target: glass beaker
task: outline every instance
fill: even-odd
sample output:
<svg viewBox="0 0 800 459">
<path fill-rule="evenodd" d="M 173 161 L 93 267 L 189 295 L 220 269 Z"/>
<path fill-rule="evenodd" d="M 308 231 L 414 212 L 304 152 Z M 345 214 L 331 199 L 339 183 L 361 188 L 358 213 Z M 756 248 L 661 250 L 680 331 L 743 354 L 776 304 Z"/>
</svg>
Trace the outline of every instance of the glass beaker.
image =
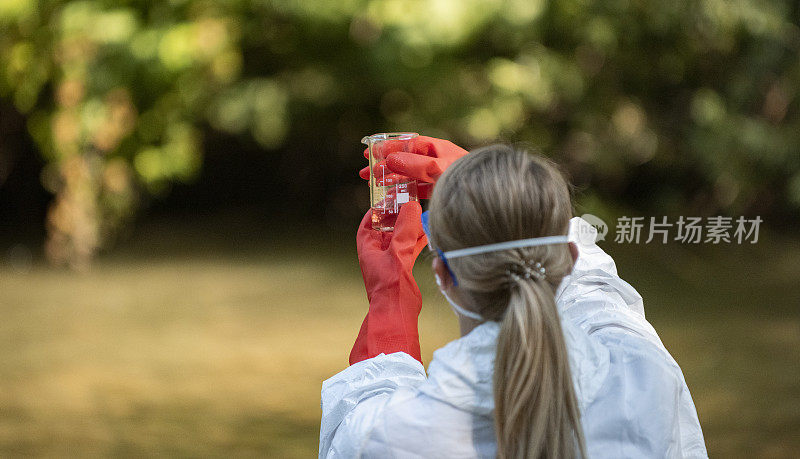
<svg viewBox="0 0 800 459">
<path fill-rule="evenodd" d="M 383 161 L 389 153 L 400 152 L 413 152 L 413 140 L 419 135 L 415 133 L 399 132 L 401 133 L 380 133 L 364 137 L 361 142 L 368 146 L 370 174 L 369 184 L 370 190 L 370 203 L 372 210 L 372 228 L 383 231 L 393 231 L 400 207 L 410 201 L 418 201 L 417 182 L 411 178 L 390 172 Z"/>
</svg>

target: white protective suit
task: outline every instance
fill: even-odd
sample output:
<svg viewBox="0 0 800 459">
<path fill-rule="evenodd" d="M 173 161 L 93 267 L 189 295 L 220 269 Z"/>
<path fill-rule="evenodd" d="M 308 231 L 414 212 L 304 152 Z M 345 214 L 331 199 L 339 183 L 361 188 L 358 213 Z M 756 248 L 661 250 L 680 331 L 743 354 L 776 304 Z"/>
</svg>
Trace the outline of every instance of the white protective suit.
<svg viewBox="0 0 800 459">
<path fill-rule="evenodd" d="M 565 278 L 556 293 L 589 458 L 644 458 L 707 457 L 703 436 L 693 402 L 680 368 L 662 344 L 655 330 L 645 319 L 642 299 L 637 291 L 619 277 L 613 259 L 594 243 L 596 233 L 585 220 L 576 217 L 571 220 L 569 240 L 578 242 L 578 229 L 591 232 L 591 243 L 580 237 L 578 258 L 571 274 Z M 379 457 L 383 458 L 496 457 L 496 445 L 493 424 L 493 372 L 498 322 L 487 322 L 435 352 L 426 374 L 422 365 L 406 353 L 383 354 L 357 363 L 323 382 L 319 458 Z"/>
</svg>

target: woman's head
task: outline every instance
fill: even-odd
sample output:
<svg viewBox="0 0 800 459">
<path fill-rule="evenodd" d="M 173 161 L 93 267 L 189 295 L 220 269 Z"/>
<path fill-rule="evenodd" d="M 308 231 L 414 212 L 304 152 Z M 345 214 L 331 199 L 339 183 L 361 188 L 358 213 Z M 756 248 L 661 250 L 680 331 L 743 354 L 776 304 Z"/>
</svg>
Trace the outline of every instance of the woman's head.
<svg viewBox="0 0 800 459">
<path fill-rule="evenodd" d="M 459 283 L 457 288 L 447 281 L 444 286 L 461 305 L 476 312 L 484 319 L 501 322 L 495 366 L 495 422 L 499 456 L 504 457 L 539 456 L 568 457 L 584 450 L 576 400 L 571 381 L 565 343 L 553 294 L 564 277 L 572 270 L 573 256 L 567 243 L 559 243 L 483 253 L 448 260 L 449 267 Z M 456 161 L 437 182 L 429 207 L 430 241 L 433 246 L 445 252 L 459 249 L 515 240 L 567 234 L 572 211 L 568 185 L 553 163 L 544 158 L 500 145 L 479 149 Z"/>
<path fill-rule="evenodd" d="M 497 145 L 479 149 L 455 162 L 439 179 L 430 203 L 430 244 L 444 251 L 536 237 L 567 234 L 572 211 L 568 186 L 555 165 L 544 157 L 531 155 L 504 145 Z M 568 274 L 572 266 L 572 256 L 566 244 L 528 247 L 480 254 L 449 260 L 448 263 L 459 283 L 458 295 L 465 299 L 469 306 L 487 320 L 498 320 L 506 309 L 513 279 L 509 272 L 518 271 L 528 261 L 540 262 L 546 271 L 547 281 L 555 289 L 564 275 Z"/>
</svg>

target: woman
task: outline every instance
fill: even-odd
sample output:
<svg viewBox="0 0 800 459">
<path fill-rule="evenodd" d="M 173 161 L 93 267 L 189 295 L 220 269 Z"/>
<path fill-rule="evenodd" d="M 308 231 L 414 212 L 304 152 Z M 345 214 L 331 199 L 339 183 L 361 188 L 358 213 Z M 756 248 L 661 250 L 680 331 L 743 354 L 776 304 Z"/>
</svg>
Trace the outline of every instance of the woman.
<svg viewBox="0 0 800 459">
<path fill-rule="evenodd" d="M 429 206 L 429 245 L 437 253 L 432 266 L 440 288 L 458 316 L 462 337 L 435 352 L 426 375 L 420 360 L 416 321 L 422 302 L 410 270 L 426 239 L 417 203 L 403 205 L 393 234 L 372 231 L 368 212 L 357 235 L 359 258 L 371 305 L 351 354 L 351 366 L 323 383 L 319 457 L 707 457 L 700 425 L 682 373 L 645 318 L 640 295 L 617 275 L 613 260 L 591 241 L 576 236 L 592 230 L 582 219 L 572 218 L 568 185 L 550 161 L 502 146 L 485 147 L 468 155 L 447 141 L 422 137 L 416 156 L 405 152 L 389 156 L 387 163 L 394 171 L 436 184 Z"/>
</svg>

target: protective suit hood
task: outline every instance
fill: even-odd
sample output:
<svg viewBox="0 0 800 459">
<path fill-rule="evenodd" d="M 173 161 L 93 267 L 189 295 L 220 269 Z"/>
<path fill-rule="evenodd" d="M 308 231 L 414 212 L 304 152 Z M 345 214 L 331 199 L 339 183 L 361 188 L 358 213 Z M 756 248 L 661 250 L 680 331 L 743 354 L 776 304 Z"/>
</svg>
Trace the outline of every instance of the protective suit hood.
<svg viewBox="0 0 800 459">
<path fill-rule="evenodd" d="M 428 381 L 418 389 L 431 397 L 478 415 L 491 416 L 494 410 L 493 377 L 497 338 L 501 325 L 497 322 L 489 321 L 478 326 L 465 336 L 448 344 L 434 353 L 434 357 L 428 369 Z M 608 352 L 604 349 L 584 341 L 587 337 L 572 325 L 562 323 L 568 350 L 573 382 L 579 402 L 582 406 L 590 402 L 596 393 L 608 369 Z"/>
</svg>

